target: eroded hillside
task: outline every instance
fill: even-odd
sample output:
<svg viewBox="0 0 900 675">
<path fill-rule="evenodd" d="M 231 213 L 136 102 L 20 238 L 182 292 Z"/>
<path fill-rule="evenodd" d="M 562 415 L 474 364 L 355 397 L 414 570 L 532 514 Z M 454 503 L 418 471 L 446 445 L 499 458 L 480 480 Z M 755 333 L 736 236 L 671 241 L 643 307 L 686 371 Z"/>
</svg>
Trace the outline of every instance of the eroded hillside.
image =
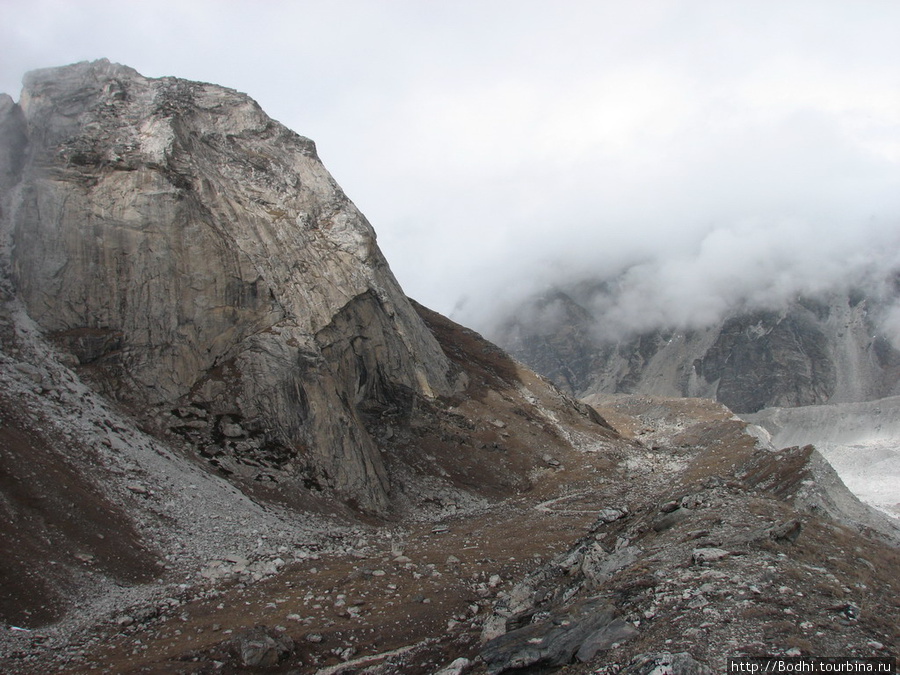
<svg viewBox="0 0 900 675">
<path fill-rule="evenodd" d="M 6 640 L 12 672 L 28 672 L 51 665 L 67 672 L 177 673 L 262 672 L 301 673 L 434 673 L 455 663 L 448 672 L 482 673 L 521 672 L 646 672 L 676 654 L 682 672 L 721 672 L 726 658 L 743 655 L 807 655 L 882 656 L 896 652 L 900 611 L 896 601 L 897 530 L 885 521 L 861 525 L 845 506 L 861 507 L 809 447 L 775 451 L 725 409 L 708 401 L 637 398 L 607 400 L 601 409 L 630 437 L 578 435 L 572 445 L 552 448 L 532 473 L 530 489 L 475 507 L 461 505 L 434 517 L 389 524 L 355 524 L 280 549 L 281 564 L 261 550 L 230 552 L 209 563 L 199 576 L 160 588 L 158 595 L 119 604 L 106 618 L 65 636 L 52 628 Z M 494 384 L 487 392 L 509 396 L 513 364 L 491 354 L 492 370 L 471 371 Z M 502 428 L 512 436 L 529 432 L 530 422 L 514 412 Z M 489 405 L 499 421 L 505 409 Z"/>
</svg>

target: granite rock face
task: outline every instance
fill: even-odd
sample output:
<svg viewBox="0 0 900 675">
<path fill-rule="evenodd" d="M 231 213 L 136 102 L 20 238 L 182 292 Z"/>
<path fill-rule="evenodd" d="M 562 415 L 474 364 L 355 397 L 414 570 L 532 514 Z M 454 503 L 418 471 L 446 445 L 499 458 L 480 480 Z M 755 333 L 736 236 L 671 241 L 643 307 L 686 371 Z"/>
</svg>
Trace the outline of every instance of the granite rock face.
<svg viewBox="0 0 900 675">
<path fill-rule="evenodd" d="M 174 414 L 172 424 L 194 425 L 194 442 L 213 446 L 224 437 L 243 439 L 251 448 L 268 450 L 283 465 L 302 468 L 311 481 L 332 488 L 367 511 L 384 510 L 388 486 L 381 458 L 360 417 L 366 408 L 405 405 L 415 398 L 450 394 L 461 386 L 445 354 L 403 294 L 377 246 L 374 231 L 321 164 L 314 144 L 269 118 L 250 97 L 225 88 L 173 78 L 148 79 L 133 70 L 104 60 L 29 73 L 18 105 L 5 95 L 0 102 L 0 180 L 3 235 L 8 249 L 7 272 L 28 313 L 80 371 L 116 399 L 130 406 Z"/>
</svg>

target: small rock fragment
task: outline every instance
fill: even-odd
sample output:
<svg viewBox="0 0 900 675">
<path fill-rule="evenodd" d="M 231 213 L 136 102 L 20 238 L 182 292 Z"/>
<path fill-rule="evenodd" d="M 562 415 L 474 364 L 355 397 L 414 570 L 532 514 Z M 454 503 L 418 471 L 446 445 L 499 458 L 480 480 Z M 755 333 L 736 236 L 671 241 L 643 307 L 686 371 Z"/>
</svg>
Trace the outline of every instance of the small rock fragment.
<svg viewBox="0 0 900 675">
<path fill-rule="evenodd" d="M 627 513 L 627 509 L 611 508 L 604 508 L 598 512 L 597 523 L 607 524 L 623 518 Z"/>
<path fill-rule="evenodd" d="M 689 653 L 684 652 L 675 654 L 669 653 L 663 653 L 641 654 L 634 657 L 629 665 L 620 671 L 620 675 L 647 675 L 664 673 L 668 675 L 712 675 L 713 671 L 710 667 L 696 660 Z"/>
<path fill-rule="evenodd" d="M 798 520 L 791 520 L 771 528 L 768 531 L 769 536 L 776 541 L 786 541 L 790 543 L 794 543 L 800 535 L 802 528 L 802 523 Z"/>
<path fill-rule="evenodd" d="M 700 564 L 718 561 L 730 556 L 730 552 L 726 550 L 718 548 L 711 547 L 709 548 L 698 548 L 693 550 L 692 555 L 692 560 L 694 564 Z"/>
</svg>

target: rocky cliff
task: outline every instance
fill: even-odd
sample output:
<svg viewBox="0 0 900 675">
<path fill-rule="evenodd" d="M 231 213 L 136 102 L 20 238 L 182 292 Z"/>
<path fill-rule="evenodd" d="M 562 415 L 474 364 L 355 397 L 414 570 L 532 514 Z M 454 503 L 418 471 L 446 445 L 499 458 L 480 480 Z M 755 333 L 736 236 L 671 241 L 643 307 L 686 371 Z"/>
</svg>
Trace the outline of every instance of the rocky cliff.
<svg viewBox="0 0 900 675">
<path fill-rule="evenodd" d="M 123 404 L 155 412 L 159 426 L 177 431 L 230 472 L 247 462 L 333 488 L 366 510 L 384 511 L 389 487 L 381 456 L 363 422 L 364 411 L 405 405 L 413 398 L 452 394 L 464 384 L 403 294 L 378 248 L 373 230 L 317 158 L 315 145 L 266 116 L 252 99 L 230 89 L 172 78 L 147 79 L 128 67 L 100 61 L 29 73 L 18 106 L 7 97 L 0 103 L 2 208 L 8 272 L 16 294 L 39 327 L 67 354 L 74 368 Z"/>
<path fill-rule="evenodd" d="M 900 386 L 900 353 L 885 336 L 878 322 L 885 300 L 859 293 L 834 293 L 796 299 L 781 308 L 735 311 L 711 326 L 688 330 L 663 328 L 615 340 L 602 337 L 603 312 L 592 311 L 603 285 L 594 285 L 550 292 L 527 301 L 502 324 L 494 339 L 514 355 L 571 393 L 581 397 L 597 393 L 641 393 L 666 396 L 697 396 L 715 398 L 736 412 L 747 413 L 774 406 L 789 407 L 875 399 L 897 394 Z"/>
</svg>

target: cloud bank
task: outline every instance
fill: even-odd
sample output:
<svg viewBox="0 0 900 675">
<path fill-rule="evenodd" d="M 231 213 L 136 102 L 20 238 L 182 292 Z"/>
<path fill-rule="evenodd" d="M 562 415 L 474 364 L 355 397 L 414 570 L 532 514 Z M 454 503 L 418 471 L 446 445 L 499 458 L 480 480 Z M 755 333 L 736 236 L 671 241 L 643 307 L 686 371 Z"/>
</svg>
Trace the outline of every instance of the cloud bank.
<svg viewBox="0 0 900 675">
<path fill-rule="evenodd" d="M 148 76 L 175 75 L 223 84 L 249 93 L 275 118 L 316 141 L 326 165 L 374 225 L 388 260 L 409 295 L 484 331 L 508 306 L 534 290 L 579 279 L 617 277 L 620 291 L 608 309 L 610 319 L 627 328 L 702 324 L 741 302 L 776 303 L 796 292 L 832 288 L 878 278 L 897 267 L 900 244 L 900 5 L 892 0 L 747 2 L 711 0 L 578 1 L 555 3 L 520 1 L 424 3 L 417 0 L 312 2 L 184 0 L 134 4 L 108 1 L 7 0 L 0 32 L 5 58 L 0 64 L 0 89 L 15 94 L 25 70 L 103 56 L 132 66 Z"/>
</svg>

